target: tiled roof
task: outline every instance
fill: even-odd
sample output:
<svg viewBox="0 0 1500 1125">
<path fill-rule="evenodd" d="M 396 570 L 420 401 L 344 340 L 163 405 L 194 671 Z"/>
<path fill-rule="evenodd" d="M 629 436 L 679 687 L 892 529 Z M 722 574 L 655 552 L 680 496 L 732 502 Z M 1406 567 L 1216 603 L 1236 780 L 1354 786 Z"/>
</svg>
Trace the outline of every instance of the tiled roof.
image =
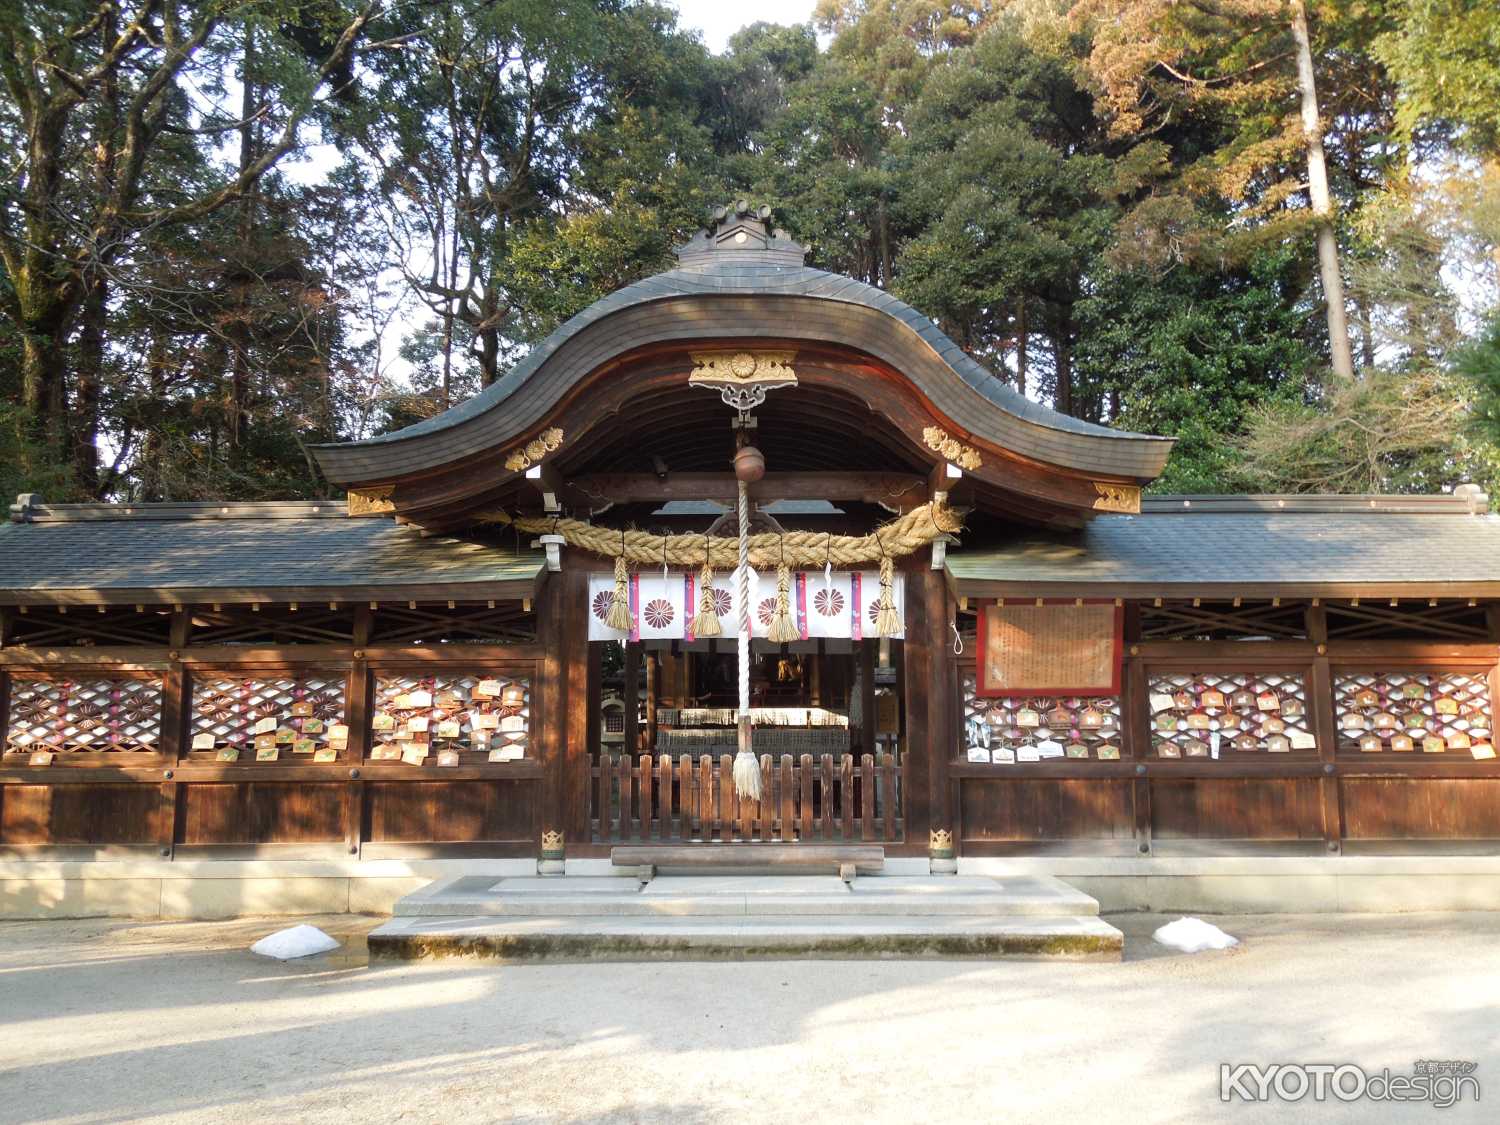
<svg viewBox="0 0 1500 1125">
<path fill-rule="evenodd" d="M 296 598 L 435 597 L 511 598 L 531 595 L 542 566 L 542 556 L 527 549 L 518 554 L 513 541 L 498 545 L 441 537 L 423 538 L 417 529 L 399 526 L 385 518 L 345 518 L 342 504 L 324 504 L 316 515 L 310 505 L 240 505 L 219 516 L 211 505 L 140 506 L 130 509 L 101 506 L 42 508 L 34 522 L 0 523 L 0 600 L 19 601 L 60 599 L 162 602 L 214 599 L 226 602 Z"/>
<path fill-rule="evenodd" d="M 1467 514 L 1453 507 L 1414 503 L 1364 510 L 1342 498 L 1329 498 L 1321 507 L 1314 501 L 1279 509 L 1263 500 L 1219 501 L 1220 511 L 1183 508 L 1178 498 L 1159 501 L 1141 515 L 1099 517 L 1077 533 L 1027 536 L 999 546 L 949 552 L 946 565 L 959 593 L 970 596 L 1049 595 L 1132 596 L 1246 594 L 1259 590 L 1282 596 L 1500 596 L 1500 516 Z"/>
</svg>

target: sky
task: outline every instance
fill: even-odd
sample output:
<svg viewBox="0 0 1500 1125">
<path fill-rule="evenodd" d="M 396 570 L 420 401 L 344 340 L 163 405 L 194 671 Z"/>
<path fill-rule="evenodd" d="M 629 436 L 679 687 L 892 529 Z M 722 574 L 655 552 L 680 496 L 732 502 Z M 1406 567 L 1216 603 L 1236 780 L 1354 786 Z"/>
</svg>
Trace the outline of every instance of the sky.
<svg viewBox="0 0 1500 1125">
<path fill-rule="evenodd" d="M 679 26 L 700 30 L 707 46 L 716 53 L 723 51 L 730 35 L 746 24 L 760 22 L 784 24 L 803 23 L 811 17 L 814 0 L 763 0 L 748 9 L 724 0 L 675 0 L 674 5 L 680 13 Z"/>
</svg>

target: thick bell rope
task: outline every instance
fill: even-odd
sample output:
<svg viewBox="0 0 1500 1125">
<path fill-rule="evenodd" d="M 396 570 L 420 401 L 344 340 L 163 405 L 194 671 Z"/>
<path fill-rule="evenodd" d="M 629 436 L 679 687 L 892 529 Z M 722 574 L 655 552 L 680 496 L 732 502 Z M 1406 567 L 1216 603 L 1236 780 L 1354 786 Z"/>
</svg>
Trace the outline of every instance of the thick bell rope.
<svg viewBox="0 0 1500 1125">
<path fill-rule="evenodd" d="M 733 771 L 733 781 L 741 798 L 760 801 L 762 793 L 760 766 L 753 753 L 750 705 L 750 661 L 751 615 L 749 583 L 749 498 L 747 481 L 740 480 L 738 484 L 738 555 L 737 576 L 739 631 L 737 640 L 738 673 L 737 751 Z"/>
</svg>

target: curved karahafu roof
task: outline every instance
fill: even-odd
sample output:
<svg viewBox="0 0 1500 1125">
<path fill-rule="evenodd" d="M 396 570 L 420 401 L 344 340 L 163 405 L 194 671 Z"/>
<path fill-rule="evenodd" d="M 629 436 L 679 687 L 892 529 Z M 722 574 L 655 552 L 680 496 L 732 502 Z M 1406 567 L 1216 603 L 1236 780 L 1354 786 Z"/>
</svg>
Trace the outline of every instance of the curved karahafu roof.
<svg viewBox="0 0 1500 1125">
<path fill-rule="evenodd" d="M 804 249 L 766 224 L 765 212 L 727 214 L 678 250 L 679 266 L 619 290 L 571 318 L 500 379 L 466 403 L 410 427 L 364 441 L 314 447 L 315 454 L 328 478 L 345 486 L 389 481 L 432 471 L 509 444 L 537 430 L 574 387 L 613 358 L 640 347 L 662 343 L 762 339 L 842 346 L 869 355 L 904 376 L 944 419 L 964 435 L 1023 458 L 1075 474 L 1148 482 L 1162 472 L 1172 440 L 1111 429 L 1071 418 L 1025 398 L 973 360 L 926 317 L 893 296 L 863 282 L 804 266 Z"/>
</svg>

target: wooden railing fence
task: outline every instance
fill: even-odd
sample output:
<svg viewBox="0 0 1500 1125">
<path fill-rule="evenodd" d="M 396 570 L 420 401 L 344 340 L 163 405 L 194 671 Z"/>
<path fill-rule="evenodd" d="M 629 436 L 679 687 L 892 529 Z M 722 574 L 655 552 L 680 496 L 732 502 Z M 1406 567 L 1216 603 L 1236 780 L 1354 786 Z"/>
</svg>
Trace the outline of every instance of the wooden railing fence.
<svg viewBox="0 0 1500 1125">
<path fill-rule="evenodd" d="M 903 813 L 907 766 L 892 755 L 761 755 L 762 801 L 740 800 L 733 784 L 733 754 L 716 756 L 604 755 L 592 768 L 591 821 L 595 842 L 678 841 L 730 842 L 902 841 L 906 832 Z"/>
</svg>

